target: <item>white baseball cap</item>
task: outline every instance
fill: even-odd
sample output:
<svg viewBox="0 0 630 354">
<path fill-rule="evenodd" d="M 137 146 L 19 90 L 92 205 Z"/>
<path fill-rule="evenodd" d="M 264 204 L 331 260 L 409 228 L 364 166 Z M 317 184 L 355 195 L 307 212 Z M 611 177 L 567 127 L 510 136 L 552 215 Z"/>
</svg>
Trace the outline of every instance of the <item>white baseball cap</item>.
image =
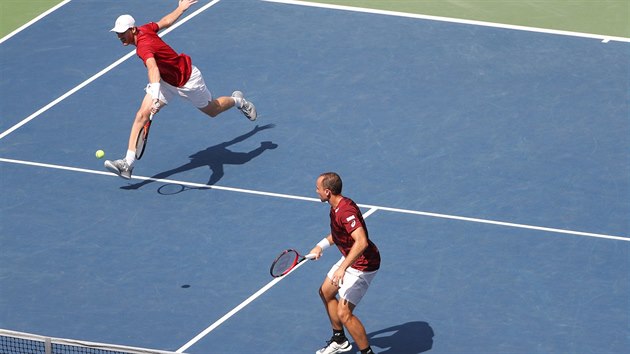
<svg viewBox="0 0 630 354">
<path fill-rule="evenodd" d="M 135 27 L 135 21 L 133 17 L 130 15 L 126 14 L 118 17 L 115 23 L 114 29 L 113 27 L 109 32 L 113 32 L 122 33 L 126 31 L 130 28 Z"/>
</svg>

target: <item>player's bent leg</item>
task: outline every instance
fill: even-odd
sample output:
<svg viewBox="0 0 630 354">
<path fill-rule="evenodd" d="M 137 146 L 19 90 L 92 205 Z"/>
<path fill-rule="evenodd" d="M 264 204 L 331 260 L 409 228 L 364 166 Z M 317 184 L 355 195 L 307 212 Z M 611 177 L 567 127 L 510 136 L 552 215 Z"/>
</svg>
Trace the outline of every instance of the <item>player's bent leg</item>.
<svg viewBox="0 0 630 354">
<path fill-rule="evenodd" d="M 343 324 L 350 334 L 359 348 L 367 348 L 369 344 L 366 332 L 364 327 L 360 320 L 353 313 L 355 305 L 345 299 L 339 299 L 337 311 L 337 316 Z"/>
<path fill-rule="evenodd" d="M 128 143 L 128 150 L 132 151 L 136 151 L 136 141 L 139 132 L 143 127 L 149 119 L 149 117 L 153 103 L 151 96 L 147 94 L 144 98 L 142 102 L 140 107 L 137 112 L 131 129 L 129 138 Z M 164 102 L 160 102 L 161 106 L 165 106 Z"/>
<path fill-rule="evenodd" d="M 136 140 L 139 132 L 147 121 L 148 121 L 152 104 L 151 96 L 147 94 L 144 98 L 138 111 L 137 112 L 132 125 L 129 137 L 127 154 L 123 159 L 115 160 L 106 160 L 104 163 L 104 167 L 111 172 L 125 179 L 131 179 L 131 177 L 135 160 Z"/>
<path fill-rule="evenodd" d="M 319 290 L 320 299 L 321 298 L 331 323 L 333 329 L 342 329 L 343 325 L 337 314 L 338 305 L 338 301 L 336 297 L 338 290 L 338 288 L 330 283 L 330 279 L 326 278 L 322 284 Z"/>
<path fill-rule="evenodd" d="M 209 102 L 205 107 L 199 108 L 199 110 L 213 118 L 217 116 L 221 113 L 233 107 L 234 107 L 235 103 L 233 99 L 229 97 L 224 96 L 215 99 Z"/>
<path fill-rule="evenodd" d="M 326 310 L 333 329 L 333 335 L 330 340 L 327 341 L 325 346 L 317 351 L 316 354 L 330 354 L 346 352 L 351 350 L 352 346 L 343 333 L 343 325 L 337 314 L 338 305 L 338 301 L 336 296 L 338 292 L 338 287 L 332 284 L 329 278 L 326 277 L 319 290 L 319 294 Z"/>
</svg>

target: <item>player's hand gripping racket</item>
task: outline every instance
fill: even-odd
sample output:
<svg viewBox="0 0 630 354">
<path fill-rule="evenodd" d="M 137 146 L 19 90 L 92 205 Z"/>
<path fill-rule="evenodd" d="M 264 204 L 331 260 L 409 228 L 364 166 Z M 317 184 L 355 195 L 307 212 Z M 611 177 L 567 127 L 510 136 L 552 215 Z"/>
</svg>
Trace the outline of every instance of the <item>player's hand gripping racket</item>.
<svg viewBox="0 0 630 354">
<path fill-rule="evenodd" d="M 316 255 L 312 254 L 309 254 L 305 256 L 300 255 L 295 249 L 289 249 L 282 252 L 275 260 L 272 264 L 270 271 L 271 276 L 275 278 L 283 276 L 287 274 L 299 264 L 304 261 L 308 259 L 314 259 Z"/>
<path fill-rule="evenodd" d="M 138 134 L 136 142 L 136 149 L 135 156 L 137 160 L 140 160 L 144 153 L 146 145 L 148 138 L 150 127 L 155 113 L 151 113 L 148 120 Z"/>
</svg>

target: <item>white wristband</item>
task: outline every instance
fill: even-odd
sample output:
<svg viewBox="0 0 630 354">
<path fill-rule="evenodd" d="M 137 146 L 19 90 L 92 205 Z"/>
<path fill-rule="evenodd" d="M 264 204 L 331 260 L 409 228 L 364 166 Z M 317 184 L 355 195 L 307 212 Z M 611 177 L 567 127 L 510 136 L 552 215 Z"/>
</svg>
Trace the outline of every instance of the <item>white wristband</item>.
<svg viewBox="0 0 630 354">
<path fill-rule="evenodd" d="M 329 247 L 330 245 L 327 238 L 323 238 L 317 245 L 318 246 L 322 249 L 322 251 Z"/>
<path fill-rule="evenodd" d="M 160 88 L 160 84 L 159 82 L 157 83 L 150 83 L 148 86 L 148 92 L 154 100 L 159 99 Z"/>
</svg>

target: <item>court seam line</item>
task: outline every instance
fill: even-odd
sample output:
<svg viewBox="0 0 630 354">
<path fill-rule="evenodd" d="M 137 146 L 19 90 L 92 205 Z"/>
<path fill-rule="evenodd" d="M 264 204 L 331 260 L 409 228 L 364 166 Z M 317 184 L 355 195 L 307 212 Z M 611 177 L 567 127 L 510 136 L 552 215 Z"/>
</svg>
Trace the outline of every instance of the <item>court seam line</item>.
<svg viewBox="0 0 630 354">
<path fill-rule="evenodd" d="M 135 49 L 84 81 L 67 92 L 30 115 L 7 130 L 0 135 L 0 140 L 13 132 L 64 100 L 107 73 L 131 57 L 136 53 Z M 213 0 L 175 23 L 170 27 L 159 33 L 159 36 L 162 37 L 190 20 L 202 12 L 213 6 L 222 0 Z"/>
<path fill-rule="evenodd" d="M 435 21 L 479 26 L 514 30 L 577 37 L 595 39 L 601 40 L 602 43 L 607 43 L 613 41 L 625 42 L 630 43 L 630 38 L 570 31 L 549 29 L 534 27 L 507 24 L 484 21 L 462 19 L 456 18 L 411 13 L 377 9 L 340 5 L 327 4 L 296 0 L 262 0 L 260 1 L 292 5 L 321 8 L 357 12 L 383 15 L 421 19 Z"/>
<path fill-rule="evenodd" d="M 0 39 L 0 44 L 1 44 L 16 35 L 20 32 L 24 30 L 28 27 L 34 24 L 45 17 L 63 6 L 72 0 L 65 0 L 60 3 L 47 10 L 16 29 Z"/>
<path fill-rule="evenodd" d="M 437 218 L 454 220 L 507 227 L 549 232 L 584 237 L 591 237 L 596 238 L 630 242 L 630 236 L 623 236 L 586 232 L 555 228 L 523 224 L 469 217 L 446 214 L 389 207 L 366 204 L 357 204 L 359 207 L 371 209 L 375 209 L 397 213 L 416 215 Z M 182 181 L 170 179 L 163 179 L 134 175 L 132 179 L 170 184 L 178 184 L 195 188 L 212 189 L 233 192 L 279 198 L 316 202 L 321 202 L 318 198 L 305 197 L 280 193 L 259 191 L 255 190 L 206 184 Z M 121 178 L 111 172 L 101 171 L 43 163 L 5 158 L 0 158 L 0 162 L 10 163 L 55 169 L 109 176 Z"/>
<path fill-rule="evenodd" d="M 310 260 L 306 259 L 303 262 L 299 263 L 285 275 L 274 279 L 268 283 L 241 303 L 212 324 L 176 351 L 176 353 L 183 353 L 183 351 L 189 348 L 207 335 L 226 321 L 241 310 L 259 297 L 304 264 Z M 377 208 L 373 208 L 364 213 L 362 218 L 366 219 L 379 209 Z"/>
</svg>

